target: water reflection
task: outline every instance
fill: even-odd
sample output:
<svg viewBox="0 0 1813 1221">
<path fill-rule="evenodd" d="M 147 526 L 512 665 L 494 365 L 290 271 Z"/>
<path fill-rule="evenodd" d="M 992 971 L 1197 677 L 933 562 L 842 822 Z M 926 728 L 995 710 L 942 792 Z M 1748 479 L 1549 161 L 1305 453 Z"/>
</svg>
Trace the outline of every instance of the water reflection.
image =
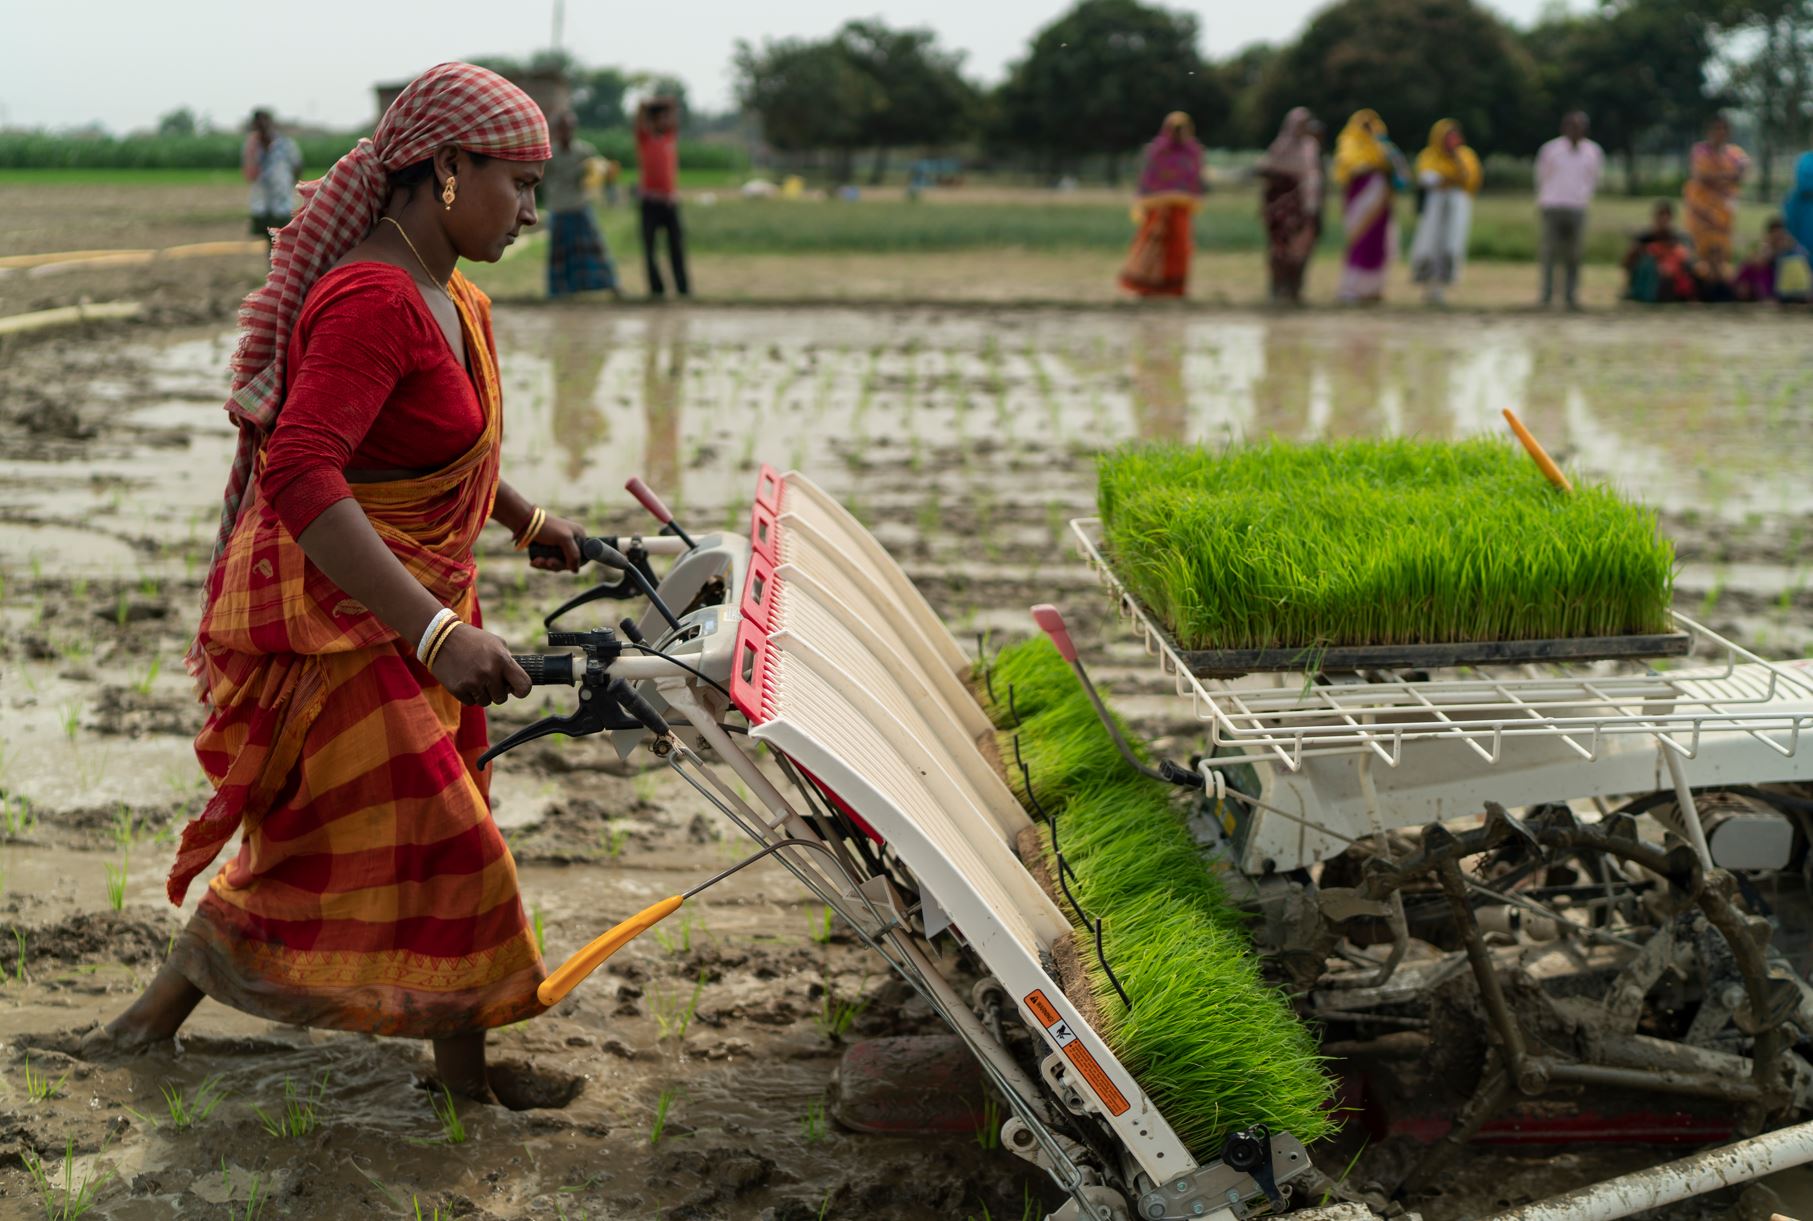
<svg viewBox="0 0 1813 1221">
<path fill-rule="evenodd" d="M 1188 398 L 1184 378 L 1184 360 L 1186 345 L 1185 322 L 1179 317 L 1162 317 L 1140 330 L 1134 342 L 1133 408 L 1137 434 L 1143 440 L 1182 441 L 1186 439 Z"/>
<path fill-rule="evenodd" d="M 578 481 L 585 471 L 588 450 L 609 440 L 611 433 L 609 414 L 597 400 L 601 372 L 615 341 L 613 324 L 603 315 L 595 327 L 555 329 L 548 339 L 547 348 L 552 384 L 552 407 L 551 428 L 554 441 L 565 456 L 563 474 L 569 483 Z"/>
<path fill-rule="evenodd" d="M 1001 462 L 974 448 L 983 434 L 1010 456 L 1028 446 L 1078 452 L 1132 437 L 1220 442 L 1229 437 L 1502 434 L 1501 408 L 1517 408 L 1542 440 L 1588 477 L 1605 479 L 1666 507 L 1736 515 L 1801 509 L 1808 492 L 1796 473 L 1813 455 L 1813 430 L 1800 417 L 1813 380 L 1801 329 L 1772 316 L 1598 317 L 1559 326 L 1543 317 L 1017 313 L 989 318 L 924 311 L 765 311 L 669 309 L 609 323 L 594 311 L 503 312 L 498 323 L 505 364 L 551 390 L 553 411 L 513 422 L 511 470 L 544 461 L 549 478 L 582 482 L 613 501 L 626 475 L 639 473 L 676 501 L 690 488 L 701 508 L 721 508 L 742 495 L 750 461 L 802 466 L 840 495 L 856 490 L 858 437 L 882 438 L 932 462 L 942 446 L 963 470 L 998 471 Z M 1086 498 L 1091 464 L 1065 459 L 1051 467 L 1051 479 Z"/>
<path fill-rule="evenodd" d="M 688 316 L 683 312 L 670 313 L 662 311 L 651 320 L 644 340 L 642 393 L 646 427 L 643 479 L 655 490 L 676 505 L 684 500 L 680 461 L 683 390 L 688 349 Z"/>
</svg>

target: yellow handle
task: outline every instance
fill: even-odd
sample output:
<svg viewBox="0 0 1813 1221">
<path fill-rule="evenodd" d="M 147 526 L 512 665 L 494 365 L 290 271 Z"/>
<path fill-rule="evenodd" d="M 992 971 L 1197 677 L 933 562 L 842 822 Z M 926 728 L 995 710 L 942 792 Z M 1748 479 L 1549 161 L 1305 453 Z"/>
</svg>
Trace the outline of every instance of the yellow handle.
<svg viewBox="0 0 1813 1221">
<path fill-rule="evenodd" d="M 539 985 L 536 996 L 545 1007 L 554 1005 L 621 948 L 680 908 L 685 900 L 682 895 L 675 895 L 658 902 L 608 930 L 566 960 Z"/>
<path fill-rule="evenodd" d="M 1540 469 L 1554 486 L 1566 492 L 1572 492 L 1572 484 L 1539 442 L 1521 421 L 1512 409 L 1506 407 L 1502 413 L 1511 428 Z"/>
</svg>

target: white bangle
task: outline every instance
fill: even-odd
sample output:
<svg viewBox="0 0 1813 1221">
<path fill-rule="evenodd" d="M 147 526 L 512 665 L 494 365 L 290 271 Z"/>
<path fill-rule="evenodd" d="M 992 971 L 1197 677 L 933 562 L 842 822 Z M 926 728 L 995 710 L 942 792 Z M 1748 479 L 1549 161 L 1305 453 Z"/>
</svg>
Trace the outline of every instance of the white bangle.
<svg viewBox="0 0 1813 1221">
<path fill-rule="evenodd" d="M 443 606 L 431 619 L 425 629 L 418 643 L 416 650 L 416 655 L 419 661 L 426 665 L 425 651 L 441 625 L 447 620 L 456 617 L 455 612 Z"/>
</svg>

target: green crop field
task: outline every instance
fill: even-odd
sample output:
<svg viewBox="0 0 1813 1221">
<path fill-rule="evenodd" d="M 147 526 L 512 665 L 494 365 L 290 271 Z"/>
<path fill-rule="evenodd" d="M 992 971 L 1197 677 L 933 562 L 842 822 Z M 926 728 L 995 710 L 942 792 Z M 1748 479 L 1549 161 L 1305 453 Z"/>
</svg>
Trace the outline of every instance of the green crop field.
<svg viewBox="0 0 1813 1221">
<path fill-rule="evenodd" d="M 1659 633 L 1668 630 L 1675 560 L 1672 544 L 1658 533 L 1655 511 L 1624 501 L 1607 487 L 1586 485 L 1567 493 L 1551 487 L 1524 453 L 1506 441 L 1482 438 L 1457 442 L 1389 438 L 1297 445 L 1274 441 L 1216 451 L 1188 446 L 1127 446 L 1099 460 L 1098 502 L 1114 563 L 1132 591 L 1168 625 L 1187 649 L 1276 648 L 1563 638 Z"/>
</svg>

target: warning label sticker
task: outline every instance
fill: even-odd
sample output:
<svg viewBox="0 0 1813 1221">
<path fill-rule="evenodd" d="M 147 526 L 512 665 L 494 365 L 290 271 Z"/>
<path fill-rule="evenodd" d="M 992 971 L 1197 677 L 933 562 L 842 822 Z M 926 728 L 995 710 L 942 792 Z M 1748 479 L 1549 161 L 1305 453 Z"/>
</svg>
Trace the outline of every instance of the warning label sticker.
<svg viewBox="0 0 1813 1221">
<path fill-rule="evenodd" d="M 1130 1110 L 1130 1104 L 1043 992 L 1036 989 L 1024 998 L 1025 1007 L 1046 1029 L 1053 1041 L 1082 1079 L 1097 1096 L 1111 1115 L 1118 1116 Z"/>
</svg>

